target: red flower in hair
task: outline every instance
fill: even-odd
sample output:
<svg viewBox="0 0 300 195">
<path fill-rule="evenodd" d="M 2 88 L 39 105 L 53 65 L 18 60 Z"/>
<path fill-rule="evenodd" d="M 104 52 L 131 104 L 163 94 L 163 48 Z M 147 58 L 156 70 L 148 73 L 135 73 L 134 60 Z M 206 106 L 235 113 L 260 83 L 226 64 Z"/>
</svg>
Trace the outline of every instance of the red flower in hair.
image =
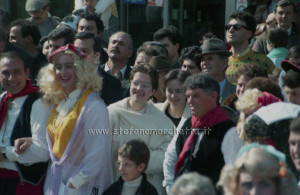
<svg viewBox="0 0 300 195">
<path fill-rule="evenodd" d="M 261 106 L 259 107 L 263 106 L 266 106 L 273 103 L 278 102 L 282 102 L 282 100 L 275 96 L 267 92 L 262 92 L 263 94 L 263 96 L 257 98 L 257 103 Z"/>
</svg>

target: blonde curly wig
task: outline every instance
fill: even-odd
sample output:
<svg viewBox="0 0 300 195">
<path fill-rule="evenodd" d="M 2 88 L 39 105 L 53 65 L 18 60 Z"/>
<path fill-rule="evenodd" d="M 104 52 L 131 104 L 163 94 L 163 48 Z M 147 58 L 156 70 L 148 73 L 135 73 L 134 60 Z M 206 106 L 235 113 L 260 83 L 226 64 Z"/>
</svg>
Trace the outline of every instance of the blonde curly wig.
<svg viewBox="0 0 300 195">
<path fill-rule="evenodd" d="M 257 98 L 263 96 L 263 93 L 259 90 L 255 88 L 253 89 L 249 89 L 245 91 L 237 101 L 236 104 L 236 108 L 240 113 L 238 122 L 237 127 L 238 132 L 240 137 L 243 141 L 245 143 L 249 143 L 255 140 L 250 140 L 244 129 L 245 124 L 246 122 L 246 118 L 260 107 L 257 101 Z"/>
<path fill-rule="evenodd" d="M 76 68 L 76 75 L 77 79 L 76 86 L 77 89 L 87 90 L 91 90 L 97 92 L 102 89 L 102 78 L 97 72 L 95 66 L 85 59 L 79 59 L 81 58 L 72 51 L 68 50 L 58 54 L 54 56 L 52 61 L 55 63 L 58 58 L 62 55 L 70 55 L 74 60 L 74 65 Z M 56 78 L 55 70 L 53 62 L 49 64 L 41 69 L 38 76 L 38 85 L 40 86 L 40 90 L 43 94 L 42 101 L 47 104 L 59 104 L 62 100 L 66 98 L 64 91 L 60 83 Z"/>
</svg>

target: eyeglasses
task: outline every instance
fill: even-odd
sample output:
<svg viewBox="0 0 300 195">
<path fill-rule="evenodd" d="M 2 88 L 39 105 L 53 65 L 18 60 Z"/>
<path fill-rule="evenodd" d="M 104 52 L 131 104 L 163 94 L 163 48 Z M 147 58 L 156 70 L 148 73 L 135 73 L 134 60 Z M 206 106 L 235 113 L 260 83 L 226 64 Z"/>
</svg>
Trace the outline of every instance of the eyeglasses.
<svg viewBox="0 0 300 195">
<path fill-rule="evenodd" d="M 244 28 L 248 30 L 249 30 L 248 27 L 244 26 L 246 25 L 238 24 L 232 24 L 234 25 L 230 24 L 226 24 L 224 27 L 227 32 L 232 26 L 234 30 L 237 30 L 235 31 L 242 29 L 240 28 Z"/>
<path fill-rule="evenodd" d="M 135 165 L 132 164 L 122 163 L 118 161 L 117 162 L 116 160 L 115 165 L 118 170 L 122 164 L 122 167 L 127 170 L 131 167 Z"/>
<path fill-rule="evenodd" d="M 152 85 L 147 82 L 132 81 L 131 80 L 131 84 L 135 87 L 138 87 L 140 85 L 141 88 L 146 89 L 150 88 L 151 86 Z"/>
</svg>

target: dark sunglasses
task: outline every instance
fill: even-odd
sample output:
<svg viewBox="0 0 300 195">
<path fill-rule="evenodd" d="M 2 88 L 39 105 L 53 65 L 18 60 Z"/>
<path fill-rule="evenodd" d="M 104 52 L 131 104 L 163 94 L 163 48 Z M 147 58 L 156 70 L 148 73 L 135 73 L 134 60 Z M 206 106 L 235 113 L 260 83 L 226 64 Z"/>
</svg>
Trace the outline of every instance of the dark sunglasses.
<svg viewBox="0 0 300 195">
<path fill-rule="evenodd" d="M 239 29 L 244 28 L 248 30 L 249 30 L 247 27 L 241 24 L 233 24 L 235 25 L 229 24 L 227 24 L 224 26 L 226 31 L 228 31 L 232 26 L 234 30 L 241 30 Z"/>
</svg>

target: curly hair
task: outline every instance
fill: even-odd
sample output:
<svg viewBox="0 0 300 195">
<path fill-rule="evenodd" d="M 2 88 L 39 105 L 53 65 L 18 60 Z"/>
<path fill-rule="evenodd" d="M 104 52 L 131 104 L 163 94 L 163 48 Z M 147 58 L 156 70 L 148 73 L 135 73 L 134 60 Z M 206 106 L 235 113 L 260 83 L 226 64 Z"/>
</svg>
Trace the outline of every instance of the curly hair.
<svg viewBox="0 0 300 195">
<path fill-rule="evenodd" d="M 240 173 L 248 173 L 255 176 L 265 177 L 270 178 L 274 181 L 275 185 L 278 189 L 278 194 L 282 195 L 287 194 L 291 195 L 295 195 L 298 193 L 297 191 L 295 179 L 289 170 L 279 163 L 279 159 L 274 155 L 264 149 L 256 147 L 244 152 L 235 162 L 234 165 L 228 165 L 224 166 L 221 173 L 219 183 L 218 181 L 217 186 L 223 188 L 226 195 L 234 195 L 239 194 L 238 190 Z M 279 177 L 279 173 L 282 167 L 285 170 L 289 176 Z"/>
<path fill-rule="evenodd" d="M 263 96 L 263 93 L 259 90 L 255 88 L 253 89 L 249 89 L 244 92 L 240 98 L 239 97 L 236 103 L 236 109 L 240 112 L 239 121 L 238 119 L 237 129 L 240 137 L 243 141 L 247 143 L 252 141 L 248 136 L 244 128 L 246 121 L 247 116 L 251 114 L 255 111 L 260 107 L 257 101 L 257 98 Z"/>
<path fill-rule="evenodd" d="M 252 32 L 252 36 L 249 39 L 249 44 L 251 40 L 254 34 L 255 34 L 256 28 L 257 23 L 256 22 L 255 17 L 251 14 L 247 12 L 243 11 L 237 11 L 233 12 L 230 16 L 230 20 L 233 19 L 238 19 L 245 22 L 246 24 L 247 29 Z"/>
<path fill-rule="evenodd" d="M 235 73 L 235 78 L 237 81 L 239 77 L 243 75 L 244 76 L 249 77 L 247 78 L 251 79 L 255 77 L 268 77 L 268 74 L 266 70 L 262 69 L 255 64 L 249 63 L 245 63 L 247 64 L 244 64 L 238 68 L 236 74 Z"/>
<path fill-rule="evenodd" d="M 201 60 L 198 56 L 197 58 L 196 55 L 201 54 L 201 50 L 200 47 L 196 46 L 190 46 L 192 47 L 187 47 L 183 49 L 182 48 L 181 54 L 178 61 L 179 61 L 180 65 L 182 66 L 184 60 L 188 59 L 193 61 L 194 63 L 195 61 L 196 66 L 201 70 L 200 64 Z"/>
<path fill-rule="evenodd" d="M 259 89 L 261 91 L 267 92 L 279 98 L 279 99 L 283 100 L 283 95 L 282 97 L 281 89 L 277 83 L 273 81 L 269 78 L 261 77 L 256 77 L 252 79 L 245 85 L 245 90 L 255 88 Z"/>
<path fill-rule="evenodd" d="M 59 56 L 64 55 L 70 55 L 74 60 L 74 65 L 76 68 L 76 75 L 77 79 L 76 84 L 76 88 L 84 90 L 91 90 L 97 92 L 101 90 L 102 86 L 102 77 L 98 74 L 94 65 L 89 62 L 85 59 L 82 59 L 73 52 L 69 50 L 62 52 L 53 57 L 53 62 L 57 60 Z M 63 89 L 60 83 L 56 78 L 55 69 L 53 63 L 49 63 L 49 64 L 41 69 L 38 76 L 38 84 L 42 93 L 43 93 L 42 101 L 47 104 L 58 104 L 65 98 L 65 94 Z"/>
</svg>

